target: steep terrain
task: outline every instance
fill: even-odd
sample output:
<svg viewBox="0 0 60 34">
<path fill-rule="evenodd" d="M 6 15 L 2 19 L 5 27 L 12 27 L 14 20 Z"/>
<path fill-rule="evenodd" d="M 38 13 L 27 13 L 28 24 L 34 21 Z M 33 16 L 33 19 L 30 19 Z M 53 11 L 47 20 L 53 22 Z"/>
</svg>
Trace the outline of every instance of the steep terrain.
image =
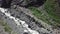
<svg viewBox="0 0 60 34">
<path fill-rule="evenodd" d="M 3 33 L 5 34 L 4 32 L 6 32 L 7 34 L 60 34 L 60 18 L 55 16 L 56 15 L 60 16 L 59 14 L 59 9 L 58 8 L 60 7 L 58 6 L 58 8 L 57 7 L 55 4 L 58 4 L 58 1 L 55 0 L 52 1 L 52 0 L 2 0 L 0 1 L 0 5 L 1 7 L 0 7 L 0 17 L 1 19 L 0 20 L 3 21 L 2 23 L 6 22 L 6 24 L 4 24 L 4 28 L 3 28 L 3 25 L 2 24 L 0 28 L 2 28 L 2 29 L 0 29 L 1 30 L 4 29 L 4 32 L 1 32 L 1 34 L 3 34 Z M 57 2 L 55 3 L 55 2 Z M 55 10 L 56 9 L 56 11 Z M 58 10 L 57 9 L 58 9 Z M 55 11 L 55 12 L 54 11 Z"/>
</svg>

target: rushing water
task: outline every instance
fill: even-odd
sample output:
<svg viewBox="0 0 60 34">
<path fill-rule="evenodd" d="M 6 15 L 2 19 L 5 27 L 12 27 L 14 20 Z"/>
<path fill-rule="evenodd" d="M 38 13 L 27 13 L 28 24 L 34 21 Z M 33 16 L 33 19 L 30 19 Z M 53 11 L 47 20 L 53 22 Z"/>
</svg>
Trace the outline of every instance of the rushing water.
<svg viewBox="0 0 60 34">
<path fill-rule="evenodd" d="M 28 30 L 24 30 L 26 33 L 28 31 L 32 34 L 39 34 L 37 31 L 33 30 L 32 31 L 29 27 L 28 29 L 28 24 L 25 23 L 25 21 L 23 21 L 18 18 L 16 18 L 12 16 L 11 15 L 8 10 L 9 9 L 0 8 L 0 11 L 5 14 L 5 15 L 11 19 L 13 19 L 17 25 L 18 26 L 22 25 L 22 26 L 26 28 Z M 20 25 L 20 23 L 21 23 L 21 24 Z"/>
</svg>

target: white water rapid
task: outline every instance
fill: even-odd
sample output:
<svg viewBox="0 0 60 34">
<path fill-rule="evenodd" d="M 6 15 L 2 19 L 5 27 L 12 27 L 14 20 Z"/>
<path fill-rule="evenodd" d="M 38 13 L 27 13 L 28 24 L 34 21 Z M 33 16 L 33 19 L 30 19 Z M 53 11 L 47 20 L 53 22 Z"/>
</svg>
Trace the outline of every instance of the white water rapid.
<svg viewBox="0 0 60 34">
<path fill-rule="evenodd" d="M 26 28 L 28 30 L 24 30 L 26 33 L 28 31 L 32 34 L 39 34 L 37 31 L 33 30 L 32 31 L 29 27 L 28 29 L 28 24 L 25 23 L 25 21 L 23 21 L 18 18 L 16 18 L 12 16 L 11 15 L 8 10 L 9 9 L 0 8 L 0 11 L 5 14 L 5 15 L 11 19 L 13 19 L 17 25 L 18 26 L 20 26 L 22 23 L 22 26 Z M 20 25 L 20 23 L 21 23 L 21 24 Z"/>
</svg>

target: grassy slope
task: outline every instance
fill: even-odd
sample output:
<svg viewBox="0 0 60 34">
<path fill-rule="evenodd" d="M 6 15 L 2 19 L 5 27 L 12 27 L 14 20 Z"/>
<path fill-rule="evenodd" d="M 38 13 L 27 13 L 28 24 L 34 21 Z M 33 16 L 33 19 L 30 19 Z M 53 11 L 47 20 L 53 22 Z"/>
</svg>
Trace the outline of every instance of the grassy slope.
<svg viewBox="0 0 60 34">
<path fill-rule="evenodd" d="M 45 7 L 44 7 L 49 16 L 50 17 L 52 18 L 56 21 L 56 25 L 59 26 L 60 26 L 60 17 L 59 17 L 54 13 L 56 10 L 55 6 L 58 4 L 55 2 L 57 0 L 47 0 L 45 4 Z"/>
<path fill-rule="evenodd" d="M 56 14 L 55 16 L 55 12 L 54 14 L 56 3 L 54 1 L 56 0 L 47 0 L 45 4 L 44 5 L 45 10 L 44 8 L 44 10 L 48 13 L 48 17 L 47 14 L 44 14 L 39 10 L 35 7 L 30 7 L 28 8 L 32 11 L 33 15 L 35 15 L 37 18 L 42 20 L 51 25 L 58 26 L 60 26 L 60 16 L 59 18 Z M 52 20 L 52 21 L 49 20 L 53 19 Z M 43 15 L 42 16 L 42 14 L 43 14 Z"/>
</svg>

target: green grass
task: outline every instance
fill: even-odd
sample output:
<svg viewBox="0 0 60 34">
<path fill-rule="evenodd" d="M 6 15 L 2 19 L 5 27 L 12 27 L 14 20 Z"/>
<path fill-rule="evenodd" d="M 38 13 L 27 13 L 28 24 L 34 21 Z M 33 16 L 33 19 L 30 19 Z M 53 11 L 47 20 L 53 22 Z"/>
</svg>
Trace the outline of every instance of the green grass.
<svg viewBox="0 0 60 34">
<path fill-rule="evenodd" d="M 49 16 L 49 17 L 53 18 L 56 22 L 56 23 L 60 24 L 60 17 L 59 17 L 54 13 L 56 10 L 55 6 L 57 5 L 55 1 L 56 0 L 47 0 L 44 7 Z M 60 26 L 60 25 L 59 24 L 59 26 Z"/>
<path fill-rule="evenodd" d="M 29 8 L 32 12 L 34 16 L 35 16 L 39 19 L 40 19 L 45 22 L 56 27 L 59 26 L 60 26 L 60 17 L 59 17 L 53 12 L 57 11 L 55 9 L 56 4 L 54 0 L 47 0 L 45 4 L 44 5 L 44 9 L 46 13 L 47 11 L 47 14 L 41 15 L 43 14 L 42 11 L 39 10 L 35 7 L 29 7 Z M 51 18 L 53 22 L 54 20 L 54 23 L 53 23 L 49 21 Z M 47 17 L 47 15 L 48 15 L 48 16 Z M 49 18 L 48 19 L 48 17 L 49 17 Z"/>
<path fill-rule="evenodd" d="M 55 10 L 56 2 L 53 1 L 55 0 L 47 0 L 45 4 L 45 7 L 44 7 L 46 11 L 49 15 L 51 17 L 55 19 L 60 21 L 60 17 L 59 17 L 53 12 L 57 11 Z"/>
<path fill-rule="evenodd" d="M 28 8 L 33 11 L 31 12 L 38 17 L 42 14 L 36 7 L 30 7 Z"/>
<path fill-rule="evenodd" d="M 48 20 L 46 15 L 44 15 L 46 14 L 42 15 L 43 13 L 35 7 L 29 7 L 29 8 L 32 12 L 34 16 L 35 16 L 39 19 L 40 19 L 45 22 L 51 24 Z"/>
</svg>

